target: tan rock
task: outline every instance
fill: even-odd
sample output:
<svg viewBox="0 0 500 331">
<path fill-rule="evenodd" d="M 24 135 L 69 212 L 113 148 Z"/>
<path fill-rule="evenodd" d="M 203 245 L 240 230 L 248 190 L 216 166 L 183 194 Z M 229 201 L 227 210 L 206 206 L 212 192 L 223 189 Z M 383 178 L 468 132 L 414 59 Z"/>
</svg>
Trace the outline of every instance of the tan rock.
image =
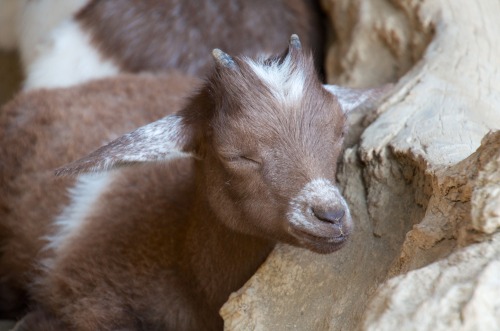
<svg viewBox="0 0 500 331">
<path fill-rule="evenodd" d="M 472 195 L 472 225 L 475 230 L 490 234 L 500 229 L 500 143 L 499 134 L 490 134 L 484 139 L 483 146 L 486 145 L 490 146 L 490 153 L 484 157 L 486 164 L 480 166 L 476 187 Z"/>
<path fill-rule="evenodd" d="M 500 234 L 496 234 L 491 240 L 469 246 L 440 261 L 389 280 L 378 290 L 368 308 L 363 325 L 363 330 L 403 330 L 407 331 L 420 330 L 446 331 L 450 330 L 463 331 L 490 331 L 500 330 L 500 262 Z"/>
</svg>

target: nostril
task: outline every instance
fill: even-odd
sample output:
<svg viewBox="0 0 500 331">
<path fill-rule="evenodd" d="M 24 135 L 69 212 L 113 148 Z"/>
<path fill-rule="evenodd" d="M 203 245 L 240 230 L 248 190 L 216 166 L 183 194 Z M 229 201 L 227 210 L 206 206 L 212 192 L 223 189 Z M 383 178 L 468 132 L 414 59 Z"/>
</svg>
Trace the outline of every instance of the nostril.
<svg viewBox="0 0 500 331">
<path fill-rule="evenodd" d="M 342 209 L 327 209 L 317 208 L 313 207 L 312 210 L 313 214 L 319 219 L 323 221 L 331 223 L 336 224 L 340 223 L 346 212 Z"/>
</svg>

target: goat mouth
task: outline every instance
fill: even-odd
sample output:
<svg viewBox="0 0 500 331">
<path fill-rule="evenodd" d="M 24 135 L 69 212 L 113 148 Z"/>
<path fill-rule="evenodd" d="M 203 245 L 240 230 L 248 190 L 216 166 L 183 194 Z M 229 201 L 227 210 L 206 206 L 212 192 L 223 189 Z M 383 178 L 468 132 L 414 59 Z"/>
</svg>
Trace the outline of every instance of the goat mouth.
<svg viewBox="0 0 500 331">
<path fill-rule="evenodd" d="M 336 236 L 319 236 L 308 231 L 296 228 L 290 228 L 291 233 L 299 242 L 301 244 L 309 248 L 314 251 L 317 251 L 321 253 L 325 252 L 332 252 L 340 248 L 345 245 L 349 236 L 349 233 L 342 233 Z"/>
</svg>

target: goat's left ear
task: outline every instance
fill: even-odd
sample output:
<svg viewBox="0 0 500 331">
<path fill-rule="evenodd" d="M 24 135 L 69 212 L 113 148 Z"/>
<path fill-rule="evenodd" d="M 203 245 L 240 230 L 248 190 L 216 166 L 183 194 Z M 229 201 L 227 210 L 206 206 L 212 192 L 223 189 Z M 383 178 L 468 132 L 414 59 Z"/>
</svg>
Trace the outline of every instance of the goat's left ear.
<svg viewBox="0 0 500 331">
<path fill-rule="evenodd" d="M 375 107 L 379 100 L 385 96 L 386 96 L 388 91 L 392 89 L 393 84 L 387 84 L 380 87 L 368 89 L 356 89 L 343 87 L 335 85 L 323 85 L 324 88 L 336 97 L 344 113 L 346 114 L 357 108 L 361 106 L 366 107 Z"/>
<path fill-rule="evenodd" d="M 190 150 L 193 145 L 194 134 L 192 126 L 184 124 L 183 117 L 176 115 L 171 115 L 151 123 L 122 136 L 79 160 L 69 164 L 56 170 L 56 175 L 74 175 L 87 172 L 99 172 L 108 170 L 122 166 L 138 163 L 142 163 L 162 161 L 167 161 L 172 159 L 191 156 Z"/>
</svg>

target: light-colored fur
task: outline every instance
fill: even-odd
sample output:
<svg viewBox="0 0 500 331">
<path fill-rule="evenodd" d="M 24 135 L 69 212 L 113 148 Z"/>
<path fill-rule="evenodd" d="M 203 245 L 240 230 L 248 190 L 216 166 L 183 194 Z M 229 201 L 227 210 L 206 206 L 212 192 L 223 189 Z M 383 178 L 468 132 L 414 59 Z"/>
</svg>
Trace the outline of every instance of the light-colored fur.
<svg viewBox="0 0 500 331">
<path fill-rule="evenodd" d="M 90 37 L 75 21 L 69 20 L 62 23 L 49 33 L 48 38 L 38 45 L 38 57 L 27 66 L 28 75 L 24 85 L 25 90 L 44 87 L 47 88 L 66 87 L 89 81 L 93 79 L 108 77 L 118 74 L 120 70 L 111 60 L 105 60 L 95 47 L 91 45 Z"/>
<path fill-rule="evenodd" d="M 43 55 L 43 51 L 47 51 L 47 44 L 54 43 L 54 41 L 50 41 L 52 31 L 62 23 L 71 19 L 76 12 L 89 2 L 89 0 L 12 0 L 18 3 L 20 14 L 16 22 L 13 26 L 18 30 L 19 40 L 19 49 L 23 66 L 26 68 L 30 67 L 35 60 Z M 79 37 L 75 35 L 72 37 Z"/>
<path fill-rule="evenodd" d="M 246 59 L 247 62 L 255 72 L 272 92 L 275 98 L 282 101 L 284 107 L 295 104 L 303 97 L 302 93 L 304 89 L 305 79 L 305 75 L 300 66 L 295 68 L 290 57 L 287 57 L 282 64 L 279 64 L 277 60 L 271 62 L 271 64 L 266 66 L 262 65 L 264 58 L 261 58 L 260 61 L 254 61 L 250 59 Z"/>
<path fill-rule="evenodd" d="M 86 218 L 93 208 L 101 194 L 108 188 L 112 179 L 112 173 L 103 173 L 99 174 L 91 174 L 80 176 L 74 187 L 69 190 L 71 200 L 60 215 L 55 218 L 54 223 L 56 227 L 56 231 L 47 237 L 48 243 L 45 249 L 57 252 L 64 252 L 64 247 L 71 244 L 71 240 L 81 229 Z"/>
<path fill-rule="evenodd" d="M 313 213 L 311 206 L 320 205 L 325 205 L 334 206 L 345 211 L 346 213 L 350 213 L 347 204 L 336 186 L 331 181 L 321 178 L 317 178 L 307 183 L 297 196 L 290 201 L 290 209 L 288 216 L 291 223 L 300 228 L 306 229 L 316 227 L 317 225 L 311 222 L 311 216 Z M 346 215 L 346 218 L 350 218 L 350 215 Z"/>
</svg>

